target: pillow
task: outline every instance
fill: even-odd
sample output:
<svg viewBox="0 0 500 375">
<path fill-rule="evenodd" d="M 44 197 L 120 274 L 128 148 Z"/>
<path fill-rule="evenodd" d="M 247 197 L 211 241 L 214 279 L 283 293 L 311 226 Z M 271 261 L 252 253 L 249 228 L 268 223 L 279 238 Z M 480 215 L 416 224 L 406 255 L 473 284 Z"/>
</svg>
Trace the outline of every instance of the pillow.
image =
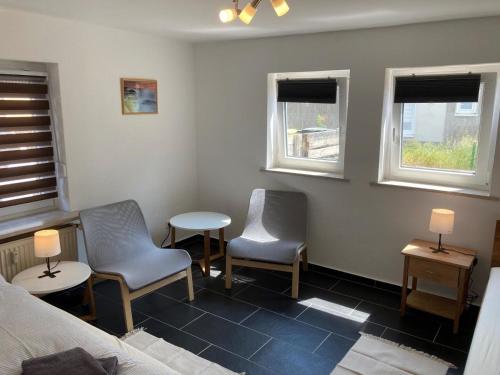
<svg viewBox="0 0 500 375">
<path fill-rule="evenodd" d="M 41 357 L 29 359 L 22 362 L 23 375 L 65 375 L 69 374 L 76 375 L 116 375 L 118 366 L 117 357 L 113 357 L 96 360 L 87 352 L 83 349 L 78 347 L 73 349 Z"/>
</svg>

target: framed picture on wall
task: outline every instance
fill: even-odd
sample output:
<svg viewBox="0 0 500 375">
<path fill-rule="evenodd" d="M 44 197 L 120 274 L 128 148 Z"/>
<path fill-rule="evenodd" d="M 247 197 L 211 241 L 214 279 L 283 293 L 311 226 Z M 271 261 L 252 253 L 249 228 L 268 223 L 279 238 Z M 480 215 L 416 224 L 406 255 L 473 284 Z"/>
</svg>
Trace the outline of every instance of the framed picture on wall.
<svg viewBox="0 0 500 375">
<path fill-rule="evenodd" d="M 122 111 L 122 115 L 143 114 L 158 114 L 157 80 L 146 79 L 126 78 L 121 78 L 121 89 Z"/>
</svg>

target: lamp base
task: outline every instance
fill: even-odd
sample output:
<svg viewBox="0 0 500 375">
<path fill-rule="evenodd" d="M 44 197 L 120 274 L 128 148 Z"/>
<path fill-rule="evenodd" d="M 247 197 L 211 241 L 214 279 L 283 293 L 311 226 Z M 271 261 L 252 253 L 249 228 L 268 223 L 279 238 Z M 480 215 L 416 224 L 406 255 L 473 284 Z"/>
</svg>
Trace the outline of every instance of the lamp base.
<svg viewBox="0 0 500 375">
<path fill-rule="evenodd" d="M 55 268 L 56 268 L 59 263 L 59 260 L 54 267 L 51 267 L 50 262 L 50 260 L 47 256 L 46 260 L 47 270 L 43 271 L 43 275 L 38 276 L 38 278 L 42 278 L 47 277 L 53 278 L 57 277 L 55 276 L 56 274 L 62 272 L 59 270 L 55 271 L 51 271 Z"/>
<path fill-rule="evenodd" d="M 432 252 L 435 253 L 440 253 L 449 254 L 449 252 L 443 247 L 437 247 L 439 248 L 433 247 L 431 247 L 429 248 L 433 250 Z"/>
<path fill-rule="evenodd" d="M 439 236 L 439 240 L 438 245 L 437 247 L 431 247 L 429 248 L 433 250 L 433 253 L 440 253 L 449 254 L 449 252 L 445 250 L 449 250 L 445 248 L 442 245 L 442 235 L 440 232 Z"/>
<path fill-rule="evenodd" d="M 53 272 L 51 271 L 46 270 L 42 273 L 44 274 L 37 277 L 39 278 L 43 278 L 46 277 L 55 278 L 57 273 L 59 273 L 62 271 L 58 270 Z"/>
</svg>

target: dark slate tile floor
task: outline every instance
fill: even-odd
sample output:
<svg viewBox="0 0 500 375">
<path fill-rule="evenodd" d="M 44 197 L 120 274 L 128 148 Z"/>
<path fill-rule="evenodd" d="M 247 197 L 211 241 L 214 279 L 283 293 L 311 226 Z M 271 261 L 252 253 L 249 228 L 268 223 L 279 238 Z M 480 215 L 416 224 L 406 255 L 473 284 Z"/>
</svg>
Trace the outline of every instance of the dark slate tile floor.
<svg viewBox="0 0 500 375">
<path fill-rule="evenodd" d="M 398 287 L 312 265 L 310 271 L 302 274 L 298 302 L 290 298 L 290 277 L 286 273 L 258 270 L 234 268 L 233 290 L 224 290 L 224 260 L 212 264 L 211 276 L 204 279 L 198 266 L 192 265 L 195 288 L 195 301 L 188 303 L 186 281 L 181 280 L 133 302 L 134 325 L 145 329 L 152 334 L 230 369 L 250 375 L 291 374 L 318 375 L 329 374 L 359 337 L 360 330 L 432 354 L 457 365 L 459 370 L 450 370 L 449 374 L 462 374 L 477 317 L 478 308 L 472 307 L 464 313 L 459 334 L 453 335 L 451 322 L 428 314 L 412 310 L 402 319 L 399 314 L 399 291 Z M 119 337 L 125 333 L 118 286 L 114 281 L 104 281 L 95 286 L 98 319 L 92 324 Z M 79 313 L 82 307 L 78 306 L 83 288 L 76 288 L 70 291 L 46 297 L 47 301 L 73 313 Z M 182 246 L 196 253 L 200 252 L 202 242 L 197 238 L 183 242 Z"/>
</svg>

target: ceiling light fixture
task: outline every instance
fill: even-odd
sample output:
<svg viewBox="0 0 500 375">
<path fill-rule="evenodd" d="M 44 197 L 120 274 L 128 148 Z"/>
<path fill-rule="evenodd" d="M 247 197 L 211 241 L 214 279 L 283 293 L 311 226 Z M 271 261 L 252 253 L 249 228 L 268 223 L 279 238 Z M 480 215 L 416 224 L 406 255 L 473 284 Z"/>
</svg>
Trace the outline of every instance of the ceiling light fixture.
<svg viewBox="0 0 500 375">
<path fill-rule="evenodd" d="M 219 14 L 219 18 L 222 23 L 226 23 L 231 22 L 238 18 L 247 25 L 251 23 L 257 11 L 257 7 L 258 7 L 262 0 L 253 0 L 248 3 L 243 9 L 239 9 L 239 0 L 233 0 L 233 8 L 229 8 L 221 10 Z M 290 9 L 288 5 L 286 0 L 271 0 L 271 3 L 278 17 L 280 17 L 286 14 Z"/>
</svg>

